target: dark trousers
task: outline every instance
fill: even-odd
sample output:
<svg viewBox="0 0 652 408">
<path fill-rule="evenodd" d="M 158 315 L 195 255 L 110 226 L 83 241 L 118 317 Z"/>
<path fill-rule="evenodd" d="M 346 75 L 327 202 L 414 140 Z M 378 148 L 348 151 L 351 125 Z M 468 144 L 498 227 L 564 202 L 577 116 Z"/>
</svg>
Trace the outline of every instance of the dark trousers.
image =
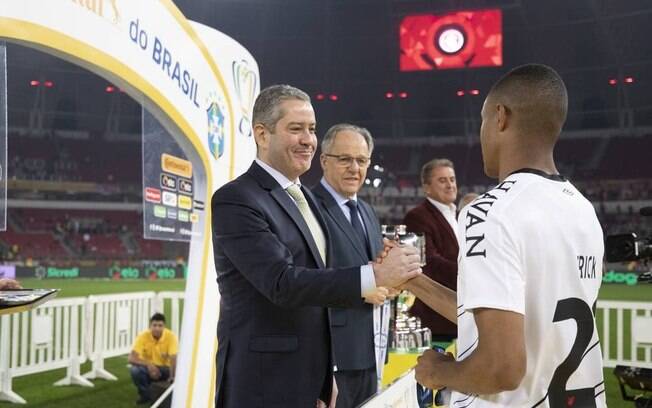
<svg viewBox="0 0 652 408">
<path fill-rule="evenodd" d="M 143 399 L 150 400 L 150 386 L 153 381 L 150 377 L 146 366 L 138 365 L 132 365 L 130 368 L 130 372 L 133 382 L 137 388 L 139 396 Z M 158 366 L 162 377 L 154 381 L 164 381 L 168 379 L 170 374 L 170 370 L 169 367 L 163 366 Z"/>
<path fill-rule="evenodd" d="M 338 390 L 338 394 L 336 404 L 337 408 L 356 408 L 377 392 L 377 376 L 375 367 L 370 369 L 360 370 L 350 370 L 338 371 L 334 373 Z"/>
</svg>

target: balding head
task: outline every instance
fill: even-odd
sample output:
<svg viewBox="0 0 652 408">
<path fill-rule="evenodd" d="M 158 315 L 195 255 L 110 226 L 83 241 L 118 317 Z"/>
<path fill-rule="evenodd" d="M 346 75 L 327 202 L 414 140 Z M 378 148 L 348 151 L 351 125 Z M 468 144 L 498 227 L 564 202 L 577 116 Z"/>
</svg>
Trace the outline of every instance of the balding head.
<svg viewBox="0 0 652 408">
<path fill-rule="evenodd" d="M 568 96 L 565 84 L 556 71 L 546 65 L 536 64 L 528 64 L 517 67 L 506 74 L 492 87 L 486 99 L 494 104 L 500 104 L 504 105 L 510 118 L 511 125 L 524 137 L 532 136 L 545 138 L 554 143 L 560 133 L 567 116 L 568 104 Z"/>
</svg>

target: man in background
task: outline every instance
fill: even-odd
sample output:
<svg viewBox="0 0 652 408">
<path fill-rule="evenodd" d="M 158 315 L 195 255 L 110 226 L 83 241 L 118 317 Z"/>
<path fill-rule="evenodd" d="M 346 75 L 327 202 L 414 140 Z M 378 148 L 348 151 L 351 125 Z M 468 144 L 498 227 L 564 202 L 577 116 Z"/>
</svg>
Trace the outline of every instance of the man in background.
<svg viewBox="0 0 652 408">
<path fill-rule="evenodd" d="M 322 140 L 320 161 L 324 177 L 312 190 L 318 201 L 330 234 L 333 255 L 328 262 L 328 267 L 346 267 L 365 264 L 374 260 L 383 248 L 382 236 L 376 214 L 370 205 L 356 196 L 364 183 L 373 148 L 373 139 L 367 129 L 349 124 L 337 124 L 329 129 Z M 337 408 L 351 408 L 359 405 L 377 392 L 377 377 L 374 338 L 373 304 L 381 305 L 389 292 L 384 287 L 365 297 L 365 303 L 349 308 L 329 308 L 334 357 L 335 375 L 338 388 Z"/>
<path fill-rule="evenodd" d="M 415 373 L 417 381 L 432 389 L 446 388 L 452 391 L 450 407 L 606 407 L 601 349 L 593 311 L 602 279 L 603 233 L 592 204 L 557 170 L 553 156 L 554 149 L 567 115 L 568 97 L 564 81 L 551 67 L 538 64 L 528 64 L 514 69 L 502 77 L 490 90 L 483 105 L 480 138 L 485 174 L 500 183 L 466 207 L 460 215 L 459 232 L 461 239 L 457 301 L 445 294 L 436 300 L 446 299 L 438 310 L 457 320 L 459 331 L 457 361 L 446 355 L 429 350 L 420 357 Z M 419 292 L 425 298 L 438 288 Z"/>
<path fill-rule="evenodd" d="M 136 403 L 141 404 L 152 402 L 152 396 L 150 392 L 150 387 L 153 382 L 166 381 L 173 382 L 176 368 L 176 356 L 178 352 L 178 340 L 175 334 L 165 327 L 165 315 L 156 312 L 150 319 L 149 329 L 140 333 L 134 342 L 128 361 L 131 365 L 130 372 L 132 379 L 138 390 L 139 398 Z"/>
<path fill-rule="evenodd" d="M 421 233 L 425 235 L 426 243 L 426 265 L 422 268 L 425 275 L 451 289 L 456 291 L 457 283 L 457 267 L 458 245 L 456 236 L 457 222 L 455 201 L 457 197 L 457 188 L 455 172 L 453 163 L 449 159 L 440 158 L 429 161 L 422 167 L 421 174 L 422 187 L 426 197 L 422 203 L 408 212 L 405 216 L 403 221 L 409 232 Z M 457 326 L 427 307 L 418 297 L 410 310 L 410 314 L 420 318 L 422 325 L 431 329 L 434 341 L 450 341 L 456 337 L 457 331 Z"/>
</svg>

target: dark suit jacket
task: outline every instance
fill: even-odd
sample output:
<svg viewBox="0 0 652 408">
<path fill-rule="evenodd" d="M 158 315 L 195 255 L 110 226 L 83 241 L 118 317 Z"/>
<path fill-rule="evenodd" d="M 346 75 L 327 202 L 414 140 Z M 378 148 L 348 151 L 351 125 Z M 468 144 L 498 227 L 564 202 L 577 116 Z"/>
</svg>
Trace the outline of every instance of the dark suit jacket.
<svg viewBox="0 0 652 408">
<path fill-rule="evenodd" d="M 330 328 L 326 306 L 358 307 L 362 304 L 359 265 L 338 269 L 325 269 L 313 239 L 294 201 L 266 171 L 254 162 L 246 173 L 216 191 L 212 198 L 212 223 L 217 281 L 221 295 L 218 328 L 216 407 L 281 408 L 314 406 L 317 399 L 329 400 L 332 383 L 332 372 Z M 309 190 L 302 187 L 307 200 L 328 239 L 328 230 Z"/>
<path fill-rule="evenodd" d="M 456 237 L 450 225 L 439 210 L 426 199 L 421 204 L 409 211 L 403 221 L 409 232 L 424 233 L 426 240 L 426 264 L 423 268 L 423 273 L 434 280 L 453 290 L 457 289 L 457 258 L 459 250 Z M 423 326 L 429 327 L 433 335 L 457 336 L 457 326 L 433 311 L 417 298 L 410 311 L 411 314 L 420 318 Z"/>
<path fill-rule="evenodd" d="M 335 362 L 339 370 L 360 370 L 375 367 L 375 361 L 373 331 L 373 305 L 365 303 L 355 308 L 330 308 L 332 338 Z M 319 203 L 330 233 L 330 246 L 332 255 L 329 259 L 329 267 L 348 267 L 367 264 L 371 260 L 366 250 L 356 237 L 353 228 L 334 198 L 320 182 L 312 190 Z M 366 230 L 372 256 L 377 254 L 383 249 L 381 230 L 374 210 L 365 202 L 358 199 L 359 208 Z"/>
</svg>

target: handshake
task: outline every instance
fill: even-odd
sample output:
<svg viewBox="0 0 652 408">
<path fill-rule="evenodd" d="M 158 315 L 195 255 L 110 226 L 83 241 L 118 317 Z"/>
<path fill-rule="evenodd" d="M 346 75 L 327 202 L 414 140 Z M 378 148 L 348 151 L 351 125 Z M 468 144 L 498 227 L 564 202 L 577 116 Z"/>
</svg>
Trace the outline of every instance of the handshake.
<svg viewBox="0 0 652 408">
<path fill-rule="evenodd" d="M 378 256 L 375 262 L 370 263 L 373 268 L 376 284 L 375 292 L 365 294 L 365 302 L 376 305 L 382 304 L 386 299 L 395 297 L 400 291 L 403 284 L 409 280 L 418 276 L 422 273 L 421 266 L 421 258 L 417 249 L 411 246 L 403 246 L 394 241 L 384 239 L 384 249 Z"/>
</svg>

